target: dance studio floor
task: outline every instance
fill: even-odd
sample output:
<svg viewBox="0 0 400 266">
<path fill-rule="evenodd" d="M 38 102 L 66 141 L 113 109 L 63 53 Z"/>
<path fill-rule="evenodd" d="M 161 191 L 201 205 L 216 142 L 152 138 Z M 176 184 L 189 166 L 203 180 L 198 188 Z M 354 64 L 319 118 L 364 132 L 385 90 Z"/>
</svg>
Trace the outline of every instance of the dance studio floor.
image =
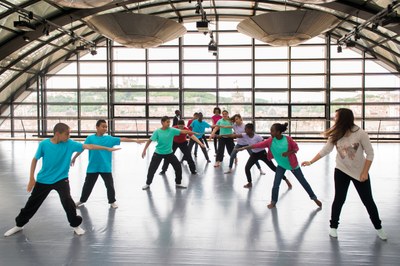
<svg viewBox="0 0 400 266">
<path fill-rule="evenodd" d="M 108 204 L 103 180 L 99 179 L 88 202 L 77 211 L 84 219 L 82 226 L 87 232 L 82 236 L 74 235 L 68 223 L 56 192 L 52 192 L 37 213 L 25 227 L 23 231 L 9 237 L 0 237 L 0 265 L 98 265 L 297 265 L 375 265 L 400 265 L 400 143 L 373 143 L 375 158 L 370 172 L 374 197 L 385 229 L 389 237 L 388 241 L 381 241 L 377 236 L 366 211 L 352 185 L 349 190 L 347 201 L 343 208 L 337 240 L 329 237 L 330 206 L 334 195 L 333 174 L 336 151 L 312 166 L 301 169 L 323 205 L 322 209 L 317 208 L 291 173 L 287 175 L 293 184 L 293 190 L 288 190 L 286 184 L 282 183 L 277 208 L 270 210 L 266 207 L 271 195 L 273 173 L 262 163 L 266 175 L 260 176 L 257 169 L 253 168 L 253 189 L 242 188 L 246 181 L 243 167 L 249 155 L 245 152 L 239 153 L 239 163 L 231 175 L 224 174 L 228 165 L 227 155 L 221 168 L 214 168 L 213 163 L 207 164 L 201 152 L 196 158 L 199 175 L 191 175 L 185 162 L 183 166 L 183 183 L 188 185 L 188 189 L 176 189 L 174 185 L 174 172 L 171 166 L 165 176 L 156 175 L 149 191 L 143 191 L 148 165 L 155 145 L 151 145 L 147 157 L 142 160 L 141 153 L 144 146 L 133 143 L 121 143 L 122 150 L 114 152 L 113 167 L 118 209 L 111 209 Z M 0 229 L 2 234 L 14 225 L 14 219 L 30 195 L 26 192 L 30 164 L 39 143 L 35 141 L 0 141 L 0 204 L 1 208 Z M 70 172 L 71 194 L 78 201 L 84 180 L 87 163 L 87 150 L 79 158 Z M 311 159 L 324 144 L 300 142 L 299 161 Z M 214 150 L 209 150 L 210 158 L 214 158 Z"/>
</svg>

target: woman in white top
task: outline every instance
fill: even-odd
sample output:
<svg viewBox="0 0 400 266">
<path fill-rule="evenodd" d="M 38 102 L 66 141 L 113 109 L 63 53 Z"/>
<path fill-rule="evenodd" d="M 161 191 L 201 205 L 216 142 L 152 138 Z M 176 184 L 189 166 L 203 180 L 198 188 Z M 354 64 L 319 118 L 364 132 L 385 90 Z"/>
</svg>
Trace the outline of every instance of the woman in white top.
<svg viewBox="0 0 400 266">
<path fill-rule="evenodd" d="M 341 210 L 345 202 L 350 182 L 352 181 L 362 201 L 366 208 L 379 237 L 383 240 L 387 240 L 387 236 L 382 228 L 377 207 L 373 199 L 370 180 L 368 173 L 374 156 L 374 152 L 368 134 L 363 130 L 354 124 L 354 117 L 353 113 L 350 109 L 340 108 L 335 112 L 335 123 L 331 128 L 324 132 L 324 136 L 328 137 L 328 141 L 321 151 L 311 160 L 303 162 L 301 166 L 309 166 L 328 154 L 336 147 L 337 152 L 334 176 L 335 186 L 335 196 L 332 205 L 330 225 L 330 236 L 336 238 Z M 364 156 L 365 151 L 366 157 Z"/>
</svg>

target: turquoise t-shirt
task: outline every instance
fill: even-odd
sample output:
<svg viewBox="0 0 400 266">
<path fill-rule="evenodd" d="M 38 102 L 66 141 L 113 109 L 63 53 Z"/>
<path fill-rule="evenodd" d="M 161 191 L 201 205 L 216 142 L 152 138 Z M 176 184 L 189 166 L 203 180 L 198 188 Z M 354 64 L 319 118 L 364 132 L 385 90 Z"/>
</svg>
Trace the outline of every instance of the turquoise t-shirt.
<svg viewBox="0 0 400 266">
<path fill-rule="evenodd" d="M 169 154 L 173 152 L 172 146 L 173 144 L 173 138 L 176 136 L 180 135 L 180 131 L 179 129 L 168 127 L 170 128 L 168 128 L 164 130 L 160 128 L 154 131 L 154 132 L 150 139 L 153 141 L 157 141 L 157 145 L 155 151 L 155 153 L 162 155 Z"/>
<path fill-rule="evenodd" d="M 273 138 L 270 148 L 270 150 L 272 153 L 278 165 L 287 170 L 293 170 L 292 166 L 290 164 L 288 157 L 283 157 L 282 154 L 283 153 L 288 151 L 288 142 L 286 136 L 283 135 L 282 139 L 278 140 L 277 138 Z"/>
<path fill-rule="evenodd" d="M 191 122 L 192 131 L 200 134 L 196 134 L 194 135 L 198 138 L 202 138 L 203 134 L 204 136 L 205 130 L 206 128 L 210 128 L 211 126 L 211 125 L 203 120 L 204 121 L 199 122 L 198 120 L 195 120 Z"/>
<path fill-rule="evenodd" d="M 112 152 L 104 150 L 89 150 L 89 161 L 87 169 L 87 173 L 112 173 Z M 95 134 L 87 137 L 84 144 L 93 144 L 108 147 L 113 147 L 120 144 L 120 137 L 115 137 L 108 135 L 99 136 Z"/>
<path fill-rule="evenodd" d="M 49 138 L 40 142 L 34 158 L 38 160 L 42 157 L 42 167 L 37 175 L 36 181 L 40 183 L 47 184 L 53 184 L 61 180 L 61 179 L 68 178 L 68 176 L 70 165 L 71 157 L 74 152 L 83 152 L 83 144 L 69 139 L 65 142 L 61 142 L 57 144 L 52 143 Z"/>
<path fill-rule="evenodd" d="M 231 121 L 229 120 L 220 119 L 220 121 L 219 119 L 216 125 L 221 126 L 232 126 L 233 125 Z M 232 128 L 221 128 L 223 127 L 220 128 L 220 132 L 219 134 L 221 135 L 232 134 L 233 131 Z"/>
</svg>

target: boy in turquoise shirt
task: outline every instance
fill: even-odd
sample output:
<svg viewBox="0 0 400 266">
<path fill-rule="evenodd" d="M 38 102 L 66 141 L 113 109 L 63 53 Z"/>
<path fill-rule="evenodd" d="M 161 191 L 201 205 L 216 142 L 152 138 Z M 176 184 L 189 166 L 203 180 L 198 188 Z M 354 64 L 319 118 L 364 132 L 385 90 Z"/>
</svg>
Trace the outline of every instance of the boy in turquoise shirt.
<svg viewBox="0 0 400 266">
<path fill-rule="evenodd" d="M 146 151 L 152 141 L 156 141 L 157 145 L 154 153 L 151 160 L 147 176 L 146 184 L 141 188 L 144 190 L 148 189 L 160 164 L 162 159 L 167 160 L 167 163 L 171 163 L 175 171 L 176 179 L 175 177 L 176 188 L 187 188 L 181 184 L 182 176 L 182 170 L 180 162 L 174 154 L 172 149 L 173 141 L 174 137 L 183 134 L 193 134 L 194 132 L 187 130 L 182 130 L 175 128 L 170 128 L 170 120 L 168 116 L 164 116 L 161 120 L 162 127 L 155 130 L 151 138 L 147 141 L 142 154 L 143 159 L 146 155 Z"/>
<path fill-rule="evenodd" d="M 9 236 L 22 230 L 24 225 L 28 223 L 29 221 L 37 211 L 48 195 L 53 189 L 57 191 L 71 227 L 77 235 L 81 235 L 86 232 L 79 226 L 82 221 L 82 217 L 77 215 L 76 211 L 75 204 L 70 194 L 70 189 L 68 177 L 71 156 L 75 152 L 81 152 L 85 149 L 98 149 L 112 151 L 120 149 L 118 148 L 111 148 L 89 144 L 83 144 L 69 139 L 70 135 L 70 130 L 69 126 L 63 123 L 57 123 L 53 129 L 54 135 L 52 138 L 41 141 L 31 164 L 29 182 L 27 187 L 27 191 L 32 192 L 24 208 L 22 208 L 19 214 L 16 218 L 16 226 L 7 231 L 3 236 Z M 42 157 L 42 167 L 35 180 L 34 175 L 37 162 Z"/>
<path fill-rule="evenodd" d="M 89 161 L 87 169 L 87 172 L 80 199 L 76 204 L 76 207 L 83 205 L 88 199 L 97 181 L 99 175 L 101 176 L 106 187 L 108 202 L 112 208 L 116 209 L 119 206 L 116 204 L 114 184 L 112 173 L 112 153 L 105 150 L 89 150 Z M 105 135 L 108 129 L 107 122 L 104 120 L 98 120 L 96 123 L 96 134 L 91 135 L 86 138 L 85 144 L 94 144 L 112 148 L 113 147 L 120 144 L 120 142 L 132 142 L 141 143 L 144 141 L 127 138 L 121 138 L 108 135 Z M 82 153 L 78 151 L 71 161 L 71 166 L 74 165 L 76 158 Z"/>
</svg>

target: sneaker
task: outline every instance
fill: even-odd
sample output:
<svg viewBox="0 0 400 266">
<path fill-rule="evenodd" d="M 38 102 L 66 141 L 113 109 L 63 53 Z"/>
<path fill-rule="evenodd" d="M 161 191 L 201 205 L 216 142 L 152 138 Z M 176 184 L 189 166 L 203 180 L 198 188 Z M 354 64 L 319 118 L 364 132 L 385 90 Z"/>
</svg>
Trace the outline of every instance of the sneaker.
<svg viewBox="0 0 400 266">
<path fill-rule="evenodd" d="M 12 228 L 5 232 L 4 235 L 6 237 L 10 236 L 24 229 L 22 228 L 24 227 L 20 227 L 16 226 Z"/>
<path fill-rule="evenodd" d="M 378 237 L 382 240 L 386 241 L 388 239 L 387 236 L 386 232 L 382 229 L 384 228 L 382 228 L 377 230 L 376 229 Z"/>
<path fill-rule="evenodd" d="M 322 202 L 317 199 L 314 199 L 314 201 L 318 206 L 320 209 L 322 206 Z"/>
<path fill-rule="evenodd" d="M 225 172 L 224 173 L 224 174 L 228 174 L 232 173 L 232 169 L 230 167 L 229 170 Z"/>
<path fill-rule="evenodd" d="M 246 183 L 248 184 L 244 185 L 244 188 L 251 188 L 252 187 L 252 183 Z"/>
<path fill-rule="evenodd" d="M 217 161 L 214 166 L 215 167 L 219 167 L 221 164 L 221 162 Z"/>
<path fill-rule="evenodd" d="M 186 189 L 187 187 L 181 184 L 176 184 L 176 188 Z"/>
<path fill-rule="evenodd" d="M 79 226 L 75 227 L 73 227 L 73 231 L 74 229 L 75 234 L 80 235 L 81 235 L 85 234 L 85 230 L 83 229 Z"/>
<path fill-rule="evenodd" d="M 76 208 L 80 207 L 84 205 L 84 203 L 83 203 L 79 201 L 75 203 Z"/>
<path fill-rule="evenodd" d="M 207 163 L 211 163 L 211 160 L 207 160 Z"/>
<path fill-rule="evenodd" d="M 166 172 L 164 171 L 162 171 L 158 174 L 161 175 L 165 175 Z"/>
<path fill-rule="evenodd" d="M 199 173 L 196 171 L 191 172 L 192 175 L 197 175 Z"/>
<path fill-rule="evenodd" d="M 147 185 L 147 184 L 143 186 L 142 189 L 142 190 L 146 190 L 150 188 L 150 185 Z"/>
<path fill-rule="evenodd" d="M 261 170 L 263 169 L 259 169 L 260 173 L 260 175 L 265 175 L 266 173 Z"/>
<path fill-rule="evenodd" d="M 114 202 L 110 204 L 110 207 L 114 209 L 118 208 L 118 204 L 117 206 L 116 202 Z"/>
<path fill-rule="evenodd" d="M 334 238 L 337 238 L 338 237 L 337 230 L 336 228 L 330 228 L 330 230 L 329 235 Z"/>
</svg>

